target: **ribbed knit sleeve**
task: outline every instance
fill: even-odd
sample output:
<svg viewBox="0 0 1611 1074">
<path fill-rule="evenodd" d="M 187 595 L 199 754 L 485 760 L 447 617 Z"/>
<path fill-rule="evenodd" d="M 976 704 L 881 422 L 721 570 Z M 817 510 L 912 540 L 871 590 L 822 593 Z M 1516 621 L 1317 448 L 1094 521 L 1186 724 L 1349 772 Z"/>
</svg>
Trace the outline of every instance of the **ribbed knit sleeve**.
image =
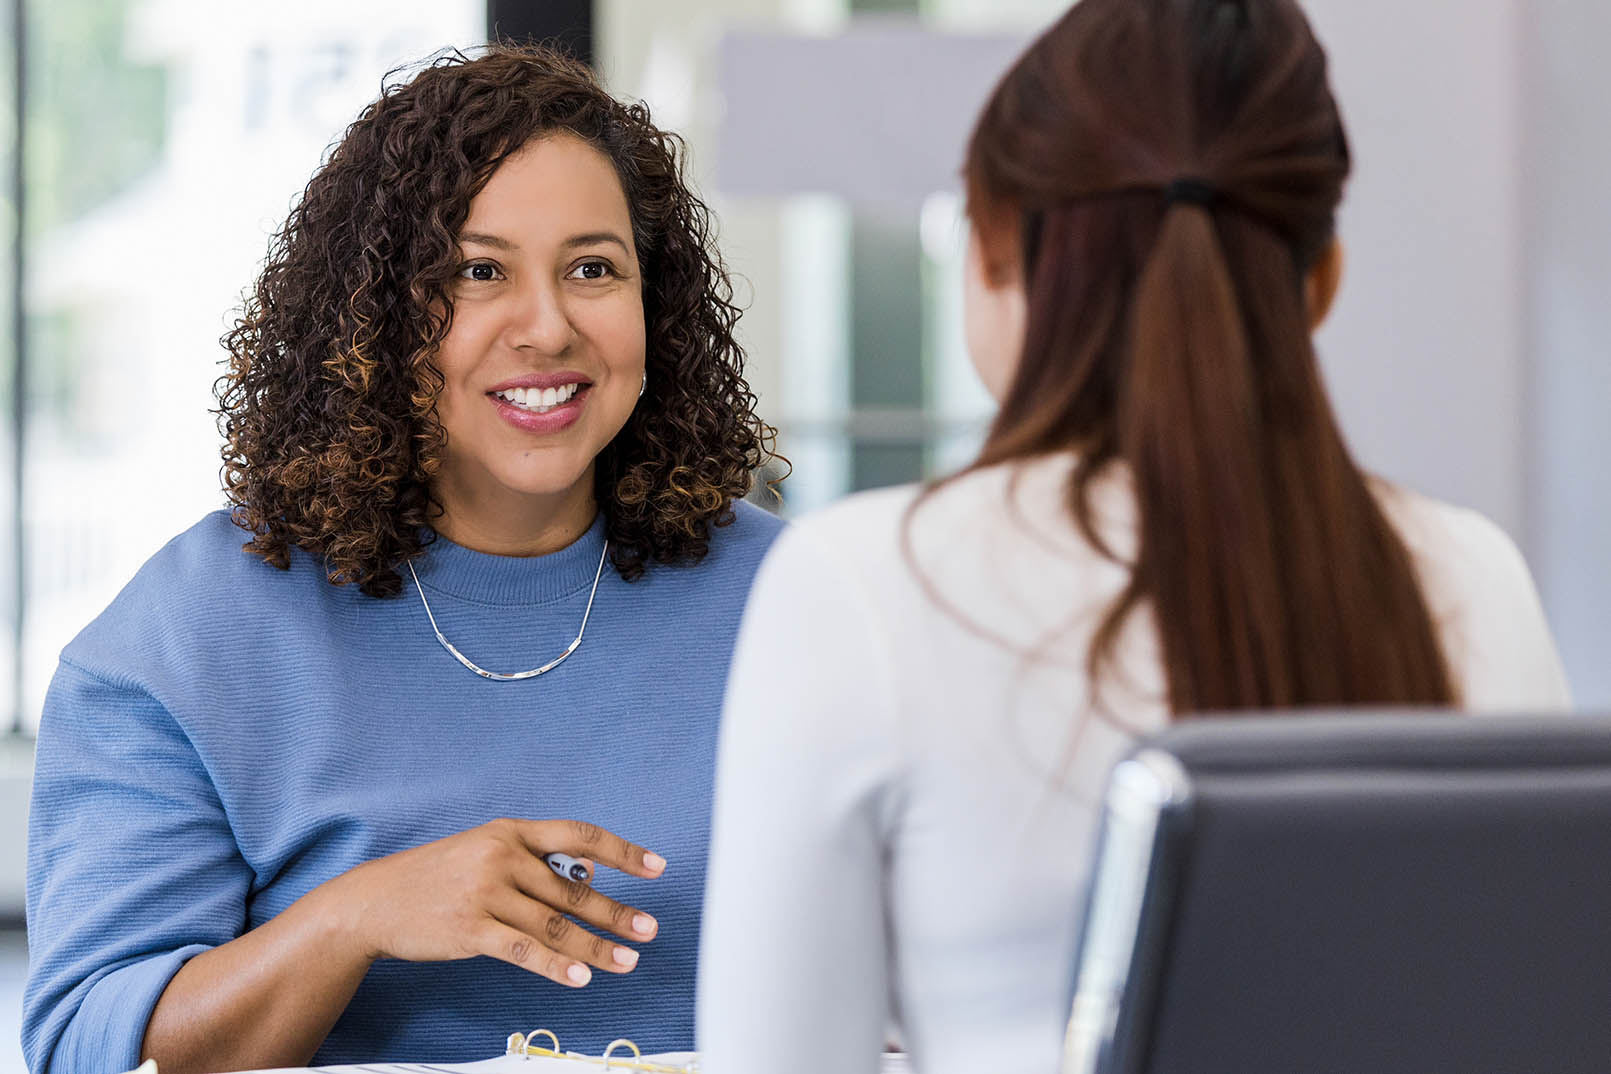
<svg viewBox="0 0 1611 1074">
<path fill-rule="evenodd" d="M 39 732 L 30 822 L 28 877 L 30 973 L 23 1009 L 23 1051 L 32 1074 L 102 1074 L 136 1067 L 147 1022 L 166 984 L 189 957 L 238 935 L 252 875 L 237 848 L 216 790 L 192 744 L 166 710 L 132 683 L 113 684 L 64 659 L 49 690 Z"/>
</svg>

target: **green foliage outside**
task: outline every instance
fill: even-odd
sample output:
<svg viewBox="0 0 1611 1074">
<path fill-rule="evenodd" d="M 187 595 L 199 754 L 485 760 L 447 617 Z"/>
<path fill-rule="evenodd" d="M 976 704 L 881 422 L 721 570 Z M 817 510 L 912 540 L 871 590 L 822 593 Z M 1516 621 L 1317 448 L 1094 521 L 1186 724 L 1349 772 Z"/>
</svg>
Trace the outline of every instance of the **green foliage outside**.
<svg viewBox="0 0 1611 1074">
<path fill-rule="evenodd" d="M 17 229 L 13 192 L 13 180 L 17 158 L 14 87 L 15 49 L 0 49 L 0 251 L 11 251 Z M 12 372 L 15 359 L 12 328 L 14 315 L 14 261 L 7 253 L 0 256 L 0 434 L 5 430 L 5 418 L 12 410 Z M 12 7 L 0 7 L 0 17 L 11 23 Z M 0 496 L 0 510 L 12 510 L 8 501 Z"/>
<path fill-rule="evenodd" d="M 128 16 L 140 0 L 16 0 L 27 3 L 27 130 L 26 134 L 27 234 L 34 239 L 86 213 L 129 186 L 156 163 L 161 151 L 166 118 L 166 73 L 161 67 L 132 64 L 124 55 Z"/>
<path fill-rule="evenodd" d="M 165 133 L 167 106 L 167 73 L 163 68 L 130 61 L 125 46 L 130 14 L 143 0 L 13 0 L 26 4 L 27 26 L 25 148 L 25 236 L 30 245 L 91 212 L 135 183 L 158 162 Z M 79 363 L 77 321 L 96 312 L 90 308 L 30 309 L 26 323 L 29 410 L 67 418 L 72 412 Z"/>
</svg>

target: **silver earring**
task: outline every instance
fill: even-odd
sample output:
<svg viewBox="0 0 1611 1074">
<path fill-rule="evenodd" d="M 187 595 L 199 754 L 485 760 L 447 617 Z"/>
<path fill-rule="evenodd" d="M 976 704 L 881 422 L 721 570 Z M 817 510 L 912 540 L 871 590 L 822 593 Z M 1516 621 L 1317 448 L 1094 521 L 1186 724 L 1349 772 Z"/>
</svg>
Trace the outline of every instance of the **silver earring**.
<svg viewBox="0 0 1611 1074">
<path fill-rule="evenodd" d="M 642 380 L 640 384 L 640 390 L 638 394 L 638 398 L 642 398 L 646 390 L 647 382 L 647 374 L 645 370 L 642 376 Z"/>
</svg>

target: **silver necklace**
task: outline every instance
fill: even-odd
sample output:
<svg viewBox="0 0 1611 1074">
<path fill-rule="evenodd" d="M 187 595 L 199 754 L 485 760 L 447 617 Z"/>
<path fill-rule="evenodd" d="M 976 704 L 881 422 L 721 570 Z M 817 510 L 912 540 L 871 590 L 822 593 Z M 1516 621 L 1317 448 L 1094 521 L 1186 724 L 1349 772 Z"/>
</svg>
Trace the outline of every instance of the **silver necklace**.
<svg viewBox="0 0 1611 1074">
<path fill-rule="evenodd" d="M 486 679 L 503 682 L 523 680 L 539 676 L 557 667 L 578 649 L 581 644 L 598 586 L 608 549 L 608 541 L 606 538 L 595 575 L 587 606 L 576 637 L 560 655 L 543 666 L 515 673 L 502 673 L 489 671 L 477 665 L 461 653 L 443 634 L 437 624 L 411 561 L 407 564 L 438 642 L 465 668 Z"/>
</svg>

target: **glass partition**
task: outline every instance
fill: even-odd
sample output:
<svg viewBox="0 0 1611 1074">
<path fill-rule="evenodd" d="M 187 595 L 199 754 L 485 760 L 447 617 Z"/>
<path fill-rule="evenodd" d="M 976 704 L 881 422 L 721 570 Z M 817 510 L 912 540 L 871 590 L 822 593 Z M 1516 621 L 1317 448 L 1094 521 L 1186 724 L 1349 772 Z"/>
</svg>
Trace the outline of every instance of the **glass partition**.
<svg viewBox="0 0 1611 1074">
<path fill-rule="evenodd" d="M 793 463 L 793 474 L 783 487 L 785 513 L 799 513 L 854 491 L 917 480 L 955 469 L 975 455 L 993 407 L 967 359 L 961 332 L 961 260 L 965 237 L 957 179 L 967 128 L 995 78 L 1032 33 L 1066 6 L 1044 0 L 769 0 L 666 0 L 648 14 L 631 0 L 600 0 L 597 19 L 599 68 L 613 92 L 647 100 L 657 120 L 688 135 L 695 181 L 713 202 L 722 223 L 722 244 L 749 308 L 740 326 L 764 414 L 780 428 L 780 449 Z"/>
<path fill-rule="evenodd" d="M 25 595 L 21 650 L 21 708 L 25 724 L 34 724 L 59 651 L 163 543 L 222 502 L 211 387 L 223 356 L 218 340 L 264 257 L 268 240 L 332 141 L 380 89 L 387 72 L 451 46 L 469 47 L 484 39 L 484 0 L 369 0 L 337 4 L 300 0 L 272 5 L 217 4 L 198 0 L 33 0 L 28 7 L 26 304 L 28 336 L 21 509 Z"/>
</svg>

